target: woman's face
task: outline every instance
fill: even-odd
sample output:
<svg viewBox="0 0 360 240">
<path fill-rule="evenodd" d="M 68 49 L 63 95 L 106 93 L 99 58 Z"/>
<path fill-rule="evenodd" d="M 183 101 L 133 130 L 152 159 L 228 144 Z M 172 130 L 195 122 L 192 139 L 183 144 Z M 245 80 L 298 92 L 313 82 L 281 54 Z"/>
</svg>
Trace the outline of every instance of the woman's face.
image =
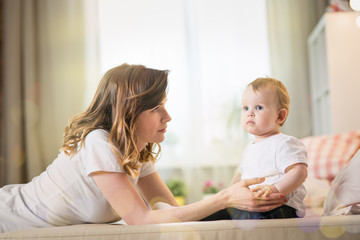
<svg viewBox="0 0 360 240">
<path fill-rule="evenodd" d="M 140 152 L 148 143 L 159 143 L 163 141 L 165 137 L 165 134 L 168 122 L 172 120 L 165 107 L 166 97 L 159 105 L 152 109 L 147 110 L 141 113 L 135 123 L 135 130 L 136 138 L 137 142 L 136 143 Z"/>
</svg>

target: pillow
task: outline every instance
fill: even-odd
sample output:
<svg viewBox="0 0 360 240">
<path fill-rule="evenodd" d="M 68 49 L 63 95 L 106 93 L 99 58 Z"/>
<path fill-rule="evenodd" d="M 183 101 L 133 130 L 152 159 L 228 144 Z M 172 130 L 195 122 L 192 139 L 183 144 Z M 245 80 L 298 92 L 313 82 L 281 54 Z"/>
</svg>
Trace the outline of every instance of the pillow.
<svg viewBox="0 0 360 240">
<path fill-rule="evenodd" d="M 317 136 L 307 137 L 302 139 L 302 140 L 306 147 L 308 158 L 308 172 L 309 176 L 313 176 L 322 179 L 326 179 L 331 182 L 338 173 L 343 167 L 347 163 L 360 147 L 360 130 L 331 135 Z"/>
<path fill-rule="evenodd" d="M 359 172 L 360 166 L 360 151 L 359 149 L 355 155 L 336 177 L 332 183 L 324 204 L 324 208 L 323 215 L 345 215 L 360 214 L 360 176 Z"/>
</svg>

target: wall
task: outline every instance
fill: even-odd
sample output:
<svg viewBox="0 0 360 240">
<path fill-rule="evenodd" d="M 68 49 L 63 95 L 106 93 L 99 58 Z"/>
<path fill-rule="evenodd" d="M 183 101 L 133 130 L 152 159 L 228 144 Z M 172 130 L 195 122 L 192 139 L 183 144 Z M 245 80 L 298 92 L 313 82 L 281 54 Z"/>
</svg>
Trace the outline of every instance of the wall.
<svg viewBox="0 0 360 240">
<path fill-rule="evenodd" d="M 360 13 L 356 12 L 344 12 L 342 13 L 330 13 L 326 15 L 327 26 L 326 31 L 328 55 L 328 64 L 331 101 L 332 123 L 332 130 L 334 133 L 353 130 L 360 129 L 360 111 L 359 107 L 360 75 L 360 67 L 359 63 L 360 51 L 360 29 L 355 23 L 356 18 L 360 17 Z"/>
</svg>

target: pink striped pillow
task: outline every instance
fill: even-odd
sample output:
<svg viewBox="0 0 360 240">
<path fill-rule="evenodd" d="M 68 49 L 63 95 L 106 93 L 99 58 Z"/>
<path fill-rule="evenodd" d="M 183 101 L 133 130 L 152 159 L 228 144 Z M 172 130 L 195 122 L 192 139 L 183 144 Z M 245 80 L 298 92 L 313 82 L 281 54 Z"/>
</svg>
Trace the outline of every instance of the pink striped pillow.
<svg viewBox="0 0 360 240">
<path fill-rule="evenodd" d="M 317 136 L 307 137 L 302 139 L 302 140 L 306 147 L 308 156 L 308 170 L 309 176 L 315 176 L 316 178 L 325 179 L 332 181 L 337 174 L 356 152 L 360 147 L 360 130 L 331 135 Z"/>
</svg>

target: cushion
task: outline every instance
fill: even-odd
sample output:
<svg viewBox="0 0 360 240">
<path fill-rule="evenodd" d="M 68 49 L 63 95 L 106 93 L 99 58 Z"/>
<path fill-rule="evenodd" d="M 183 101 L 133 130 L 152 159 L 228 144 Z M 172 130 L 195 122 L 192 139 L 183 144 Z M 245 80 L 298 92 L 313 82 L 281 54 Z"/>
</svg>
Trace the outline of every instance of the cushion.
<svg viewBox="0 0 360 240">
<path fill-rule="evenodd" d="M 324 215 L 345 215 L 360 214 L 360 176 L 359 172 L 360 166 L 360 150 L 358 150 L 354 157 L 350 161 L 341 171 L 336 177 L 332 183 L 324 204 Z"/>
<path fill-rule="evenodd" d="M 360 130 L 354 131 L 348 132 L 331 135 L 315 136 L 303 138 L 302 140 L 306 147 L 308 156 L 308 170 L 309 176 L 314 176 L 321 179 L 326 179 L 331 182 L 343 167 L 351 158 L 360 147 Z"/>
</svg>

